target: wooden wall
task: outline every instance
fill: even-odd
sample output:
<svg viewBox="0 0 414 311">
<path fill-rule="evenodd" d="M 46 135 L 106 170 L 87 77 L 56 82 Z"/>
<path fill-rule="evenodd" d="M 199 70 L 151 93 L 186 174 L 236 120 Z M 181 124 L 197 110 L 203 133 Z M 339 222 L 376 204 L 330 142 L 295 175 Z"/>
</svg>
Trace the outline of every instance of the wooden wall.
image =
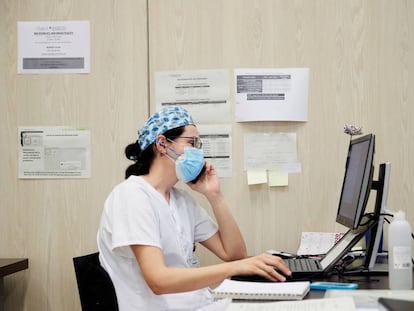
<svg viewBox="0 0 414 311">
<path fill-rule="evenodd" d="M 123 152 L 125 145 L 136 140 L 136 130 L 148 116 L 147 67 L 147 34 L 146 1 L 126 0 L 121 1 L 103 0 L 27 1 L 1 0 L 0 5 L 0 35 L 1 39 L 0 58 L 0 90 L 1 146 L 0 161 L 1 165 L 0 214 L 0 257 L 29 257 L 29 270 L 5 279 L 6 310 L 63 310 L 79 310 L 80 306 L 72 262 L 72 257 L 97 250 L 96 234 L 104 199 L 114 185 L 123 179 L 126 162 Z M 28 126 L 65 125 L 91 128 L 92 141 L 92 177 L 88 179 L 62 180 L 17 180 L 18 166 L 17 126 Z M 91 37 L 91 73 L 83 75 L 72 74 L 62 75 L 17 75 L 17 21 L 44 21 L 89 20 Z"/>
<path fill-rule="evenodd" d="M 96 233 L 104 200 L 112 187 L 121 180 L 127 163 L 123 157 L 123 147 L 135 139 L 135 134 L 155 105 L 154 72 L 169 70 L 228 69 L 230 77 L 234 68 L 310 67 L 309 122 L 273 122 L 233 123 L 233 176 L 222 180 L 223 190 L 238 221 L 252 255 L 273 248 L 294 252 L 297 248 L 301 231 L 343 231 L 344 227 L 334 224 L 349 137 L 341 129 L 346 122 L 362 125 L 365 132 L 375 132 L 377 140 L 376 164 L 389 160 L 392 164 L 389 209 L 406 211 L 413 227 L 414 220 L 412 179 L 414 175 L 413 153 L 414 113 L 414 22 L 412 18 L 414 3 L 408 0 L 295 0 L 148 0 L 93 0 L 89 1 L 71 0 L 54 1 L 0 0 L 0 142 L 2 146 L 0 156 L 0 257 L 29 257 L 29 270 L 5 278 L 6 310 L 80 310 L 72 263 L 72 257 L 96 250 Z M 91 73 L 87 75 L 17 75 L 17 21 L 44 21 L 48 20 L 89 20 L 91 24 Z M 18 144 L 17 126 L 69 125 L 90 127 L 92 134 L 92 178 L 83 180 L 18 180 L 17 175 Z M 302 173 L 289 175 L 289 187 L 271 188 L 265 185 L 247 186 L 243 163 L 243 134 L 258 132 L 297 132 L 298 158 L 302 165 Z M 212 256 L 200 250 L 203 264 L 219 262 Z M 202 197 L 198 199 L 208 209 Z"/>
</svg>

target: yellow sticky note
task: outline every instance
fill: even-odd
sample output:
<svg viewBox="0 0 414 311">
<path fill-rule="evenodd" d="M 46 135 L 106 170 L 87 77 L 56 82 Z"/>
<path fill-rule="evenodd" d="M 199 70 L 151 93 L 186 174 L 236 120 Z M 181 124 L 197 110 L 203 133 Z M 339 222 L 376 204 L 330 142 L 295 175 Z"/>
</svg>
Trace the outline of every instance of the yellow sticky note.
<svg viewBox="0 0 414 311">
<path fill-rule="evenodd" d="M 273 169 L 268 171 L 269 186 L 288 186 L 288 173 L 280 169 Z"/>
<path fill-rule="evenodd" d="M 247 177 L 248 185 L 260 184 L 267 183 L 268 179 L 267 178 L 267 174 L 266 170 L 262 169 L 263 170 L 258 169 L 256 170 L 248 170 L 247 173 Z"/>
</svg>

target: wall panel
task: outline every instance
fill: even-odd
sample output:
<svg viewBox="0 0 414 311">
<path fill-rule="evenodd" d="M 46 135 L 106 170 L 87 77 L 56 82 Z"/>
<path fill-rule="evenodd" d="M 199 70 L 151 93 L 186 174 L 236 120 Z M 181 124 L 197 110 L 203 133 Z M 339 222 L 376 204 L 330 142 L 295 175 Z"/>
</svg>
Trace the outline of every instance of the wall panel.
<svg viewBox="0 0 414 311">
<path fill-rule="evenodd" d="M 0 257 L 29 257 L 29 270 L 5 278 L 6 310 L 80 310 L 80 305 L 71 257 L 96 251 L 96 234 L 104 201 L 111 188 L 122 179 L 127 163 L 123 154 L 124 147 L 136 139 L 136 131 L 148 116 L 147 51 L 147 5 L 145 0 L 133 1 L 98 0 L 90 1 L 66 0 L 57 2 L 45 1 L 11 1 L 5 0 L 0 2 L 0 36 L 2 43 L 0 50 L 0 119 L 2 151 L 0 155 L 1 170 Z M 17 180 L 17 162 L 18 156 L 17 126 L 52 126 L 56 125 L 80 126 L 90 128 L 92 136 L 92 177 L 88 179 L 62 180 Z M 91 74 L 17 75 L 17 21 L 44 21 L 89 20 L 91 40 Z"/>
</svg>

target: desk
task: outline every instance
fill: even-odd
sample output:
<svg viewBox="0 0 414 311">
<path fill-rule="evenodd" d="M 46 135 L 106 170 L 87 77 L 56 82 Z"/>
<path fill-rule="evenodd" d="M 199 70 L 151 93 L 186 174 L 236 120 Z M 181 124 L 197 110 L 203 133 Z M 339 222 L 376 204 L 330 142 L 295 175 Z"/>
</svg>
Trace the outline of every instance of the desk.
<svg viewBox="0 0 414 311">
<path fill-rule="evenodd" d="M 355 275 L 341 276 L 335 276 L 337 275 L 320 280 L 321 281 L 344 282 L 358 283 L 360 289 L 368 289 L 372 290 L 385 289 L 389 289 L 388 279 L 388 275 L 379 275 L 359 276 Z M 325 291 L 319 290 L 311 290 L 305 298 L 306 299 L 324 298 Z"/>
<path fill-rule="evenodd" d="M 0 311 L 4 311 L 4 299 L 3 286 L 4 286 L 3 282 L 3 278 L 8 275 L 24 270 L 28 268 L 28 259 L 26 258 L 10 259 L 1 259 L 0 257 Z"/>
</svg>

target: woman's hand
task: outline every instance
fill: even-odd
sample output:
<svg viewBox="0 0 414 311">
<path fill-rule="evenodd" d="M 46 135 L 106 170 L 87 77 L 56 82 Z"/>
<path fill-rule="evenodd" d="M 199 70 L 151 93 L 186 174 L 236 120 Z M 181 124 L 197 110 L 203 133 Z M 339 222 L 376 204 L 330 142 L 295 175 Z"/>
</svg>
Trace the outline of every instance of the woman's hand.
<svg viewBox="0 0 414 311">
<path fill-rule="evenodd" d="M 212 164 L 205 162 L 204 167 L 205 165 L 205 170 L 196 183 L 192 183 L 190 182 L 186 184 L 193 190 L 205 195 L 204 196 L 221 194 L 219 179 L 217 173 Z"/>
<path fill-rule="evenodd" d="M 290 276 L 291 272 L 283 259 L 277 256 L 272 255 L 267 253 L 264 253 L 259 255 L 236 261 L 234 261 L 236 271 L 235 271 L 234 275 L 258 275 L 267 279 L 271 281 L 286 281 L 286 276 Z"/>
</svg>

